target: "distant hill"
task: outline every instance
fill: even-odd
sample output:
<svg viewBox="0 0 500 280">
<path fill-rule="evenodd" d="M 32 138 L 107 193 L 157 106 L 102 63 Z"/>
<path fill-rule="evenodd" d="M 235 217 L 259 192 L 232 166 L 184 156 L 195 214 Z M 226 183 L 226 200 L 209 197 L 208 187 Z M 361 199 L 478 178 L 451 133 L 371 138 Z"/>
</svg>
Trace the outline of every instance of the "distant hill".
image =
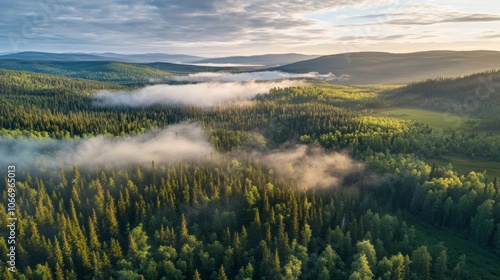
<svg viewBox="0 0 500 280">
<path fill-rule="evenodd" d="M 19 71 L 6 70 L 0 69 L 0 94 L 15 94 L 22 95 L 26 94 L 39 95 L 44 95 L 48 96 L 63 92 L 69 92 L 76 91 L 89 93 L 97 90 L 108 89 L 126 89 L 123 86 L 112 83 L 105 83 L 97 81 L 92 81 L 81 79 L 70 78 L 52 75 Z"/>
<path fill-rule="evenodd" d="M 458 99 L 463 102 L 466 102 L 466 100 L 474 97 L 483 101 L 489 100 L 490 101 L 494 100 L 500 102 L 500 70 L 489 71 L 460 77 L 455 77 L 432 79 L 428 79 L 423 81 L 411 83 L 408 85 L 397 90 L 404 93 L 416 94 L 430 97 L 451 98 Z M 500 69 L 500 65 L 497 67 Z"/>
<path fill-rule="evenodd" d="M 210 72 L 234 72 L 246 70 L 242 67 L 224 67 L 202 66 L 198 65 L 180 64 L 169 63 L 159 62 L 154 63 L 146 63 L 141 65 L 149 67 L 160 70 L 173 72 L 180 73 L 187 73 Z"/>
<path fill-rule="evenodd" d="M 217 64 L 233 64 L 256 65 L 261 65 L 271 67 L 293 63 L 299 61 L 311 59 L 318 57 L 314 55 L 307 55 L 292 53 L 285 54 L 268 54 L 264 55 L 242 56 L 235 56 L 216 58 L 206 59 L 193 62 L 202 64 L 204 63 Z"/>
<path fill-rule="evenodd" d="M 98 53 L 97 55 L 101 57 L 107 58 L 109 60 L 126 62 L 145 63 L 161 62 L 178 63 L 188 63 L 196 61 L 204 58 L 203 57 L 195 56 L 180 54 L 171 54 L 157 53 L 135 54 L 127 54 L 105 53 Z"/>
<path fill-rule="evenodd" d="M 500 68 L 500 52 L 492 51 L 430 51 L 426 52 L 406 53 L 402 54 L 378 52 L 367 52 L 351 53 L 322 56 L 317 58 L 268 69 L 294 73 L 317 72 L 324 74 L 331 72 L 336 75 L 350 75 L 348 83 L 371 84 L 404 84 L 421 80 L 438 77 L 458 76 Z"/>
<path fill-rule="evenodd" d="M 399 106 L 406 107 L 416 107 L 430 109 L 443 113 L 443 118 L 447 120 L 451 125 L 456 122 L 461 120 L 446 113 L 451 113 L 474 118 L 469 120 L 467 126 L 471 128 L 477 126 L 487 130 L 500 130 L 500 116 L 498 109 L 500 106 L 500 70 L 496 70 L 459 77 L 451 78 L 446 78 L 428 79 L 424 81 L 411 83 L 406 86 L 394 89 L 386 92 L 390 101 Z"/>
<path fill-rule="evenodd" d="M 397 89 L 393 92 L 398 93 L 402 96 L 412 96 L 417 103 L 425 104 L 429 107 L 441 110 L 453 111 L 458 113 L 476 116 L 483 114 L 484 117 L 490 118 L 498 118 L 500 121 L 500 114 L 498 114 L 498 109 L 500 105 L 500 70 L 496 70 L 464 76 L 462 77 L 430 79 L 424 81 L 411 83 L 404 87 Z M 451 100 L 456 105 L 450 105 Z"/>
<path fill-rule="evenodd" d="M 172 75 L 172 73 L 165 71 L 151 68 L 146 66 L 119 62 L 101 61 L 43 61 L 21 60 L 0 60 L 0 69 L 24 71 L 56 75 L 74 78 L 80 78 L 108 82 L 118 82 L 122 83 L 137 82 L 141 82 L 156 78 L 164 78 Z"/>
<path fill-rule="evenodd" d="M 16 53 L 12 53 L 0 55 L 0 60 L 7 59 L 11 59 L 34 60 L 40 60 L 61 61 L 99 61 L 106 60 L 106 58 L 94 55 L 88 54 L 61 53 L 34 52 L 20 52 Z"/>
<path fill-rule="evenodd" d="M 203 59 L 203 57 L 194 56 L 179 54 L 148 53 L 144 54 L 128 54 L 106 53 L 94 53 L 90 54 L 84 53 L 59 53 L 37 52 L 19 52 L 17 53 L 0 54 L 0 59 L 40 60 L 55 61 L 108 61 L 129 62 L 140 63 L 163 62 L 183 63 L 194 62 L 192 61 Z"/>
</svg>

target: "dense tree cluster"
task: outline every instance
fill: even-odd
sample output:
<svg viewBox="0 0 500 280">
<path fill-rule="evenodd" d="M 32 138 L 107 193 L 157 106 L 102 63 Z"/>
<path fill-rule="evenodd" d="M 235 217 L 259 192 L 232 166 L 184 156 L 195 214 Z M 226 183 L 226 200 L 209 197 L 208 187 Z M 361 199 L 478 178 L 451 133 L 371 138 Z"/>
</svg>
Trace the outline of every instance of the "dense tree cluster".
<svg viewBox="0 0 500 280">
<path fill-rule="evenodd" d="M 171 76 L 172 73 L 158 69 L 142 65 L 118 62 L 106 61 L 41 61 L 19 60 L 0 60 L 0 68 L 4 69 L 20 71 L 25 71 L 76 78 L 107 82 L 130 83 L 140 81 L 146 81 L 150 79 L 162 79 Z"/>
<path fill-rule="evenodd" d="M 259 131 L 275 144 L 279 144 L 289 141 L 316 142 L 329 149 L 340 149 L 349 148 L 352 153 L 363 158 L 376 152 L 415 153 L 424 156 L 462 155 L 473 158 L 500 160 L 500 138 L 485 133 L 456 131 L 436 131 L 425 125 L 390 118 L 365 116 L 351 109 L 372 106 L 377 100 L 376 95 L 366 89 L 359 89 L 340 86 L 308 87 L 292 87 L 271 90 L 270 94 L 258 96 L 254 105 L 245 107 L 223 106 L 208 110 L 192 107 L 167 107 L 158 105 L 145 108 L 128 108 L 103 106 L 99 105 L 89 92 L 105 88 L 122 90 L 122 86 L 22 72 L 3 71 L 0 77 L 0 100 L 3 105 L 0 109 L 0 125 L 6 134 L 21 135 L 25 134 L 40 135 L 48 135 L 53 138 L 80 137 L 105 134 L 118 136 L 162 128 L 181 121 L 193 120 L 202 123 L 212 131 L 216 145 L 219 150 L 228 150 L 242 145 L 249 137 L 246 132 Z"/>
<path fill-rule="evenodd" d="M 500 255 L 500 188 L 496 179 L 489 181 L 483 173 L 457 174 L 451 167 L 426 163 L 427 158 L 459 155 L 470 158 L 500 160 L 500 140 L 498 136 L 477 131 L 435 130 L 421 123 L 365 115 L 363 109 L 384 106 L 391 102 L 377 94 L 377 88 L 340 86 L 316 83 L 309 86 L 274 89 L 268 94 L 257 96 L 251 105 L 221 105 L 210 108 L 153 106 L 145 108 L 108 107 L 97 103 L 92 94 L 99 90 L 127 90 L 121 85 L 14 71 L 0 71 L 0 132 L 3 138 L 77 138 L 103 134 L 115 136 L 141 133 L 184 121 L 197 121 L 209 132 L 209 140 L 223 156 L 216 159 L 178 163 L 160 162 L 144 165 L 79 167 L 61 166 L 60 170 L 33 170 L 20 174 L 16 185 L 19 213 L 17 274 L 2 274 L 5 279 L 170 279 L 340 279 L 475 279 L 498 278 L 500 269 L 478 275 L 471 273 L 466 261 L 466 252 L 456 253 L 442 243 L 429 243 L 416 226 L 414 221 L 457 235 L 488 253 Z M 299 143 L 322 147 L 327 150 L 346 150 L 358 160 L 364 161 L 371 183 L 351 175 L 338 188 L 299 190 L 296 182 L 277 176 L 278 172 L 264 167 L 249 158 L 244 160 L 228 151 L 264 151 L 290 143 Z M 0 239 L 0 258 L 5 265 L 8 247 L 4 239 Z M 0 227 L 6 228 L 6 213 L 3 206 L 0 210 Z M 7 195 L 2 182 L 2 200 L 6 201 Z"/>
<path fill-rule="evenodd" d="M 119 169 L 109 167 L 86 171 L 76 168 L 51 172 L 33 178 L 29 176 L 18 183 L 17 189 L 19 200 L 18 207 L 23 211 L 19 217 L 18 266 L 17 279 L 107 279 L 111 276 L 121 279 L 240 279 L 266 278 L 275 279 L 372 279 L 376 276 L 385 279 L 408 279 L 412 274 L 419 279 L 423 272 L 426 276 L 452 275 L 446 249 L 441 243 L 430 248 L 416 242 L 416 231 L 399 217 L 383 213 L 375 200 L 365 203 L 371 195 L 353 196 L 348 192 L 310 192 L 297 191 L 293 182 L 275 178 L 269 171 L 250 162 L 242 163 L 234 159 L 218 163 L 202 162 L 175 165 L 155 164 Z M 5 239 L 0 239 L 0 250 L 2 261 L 6 259 L 7 249 Z M 5 227 L 6 213 L 2 207 L 0 225 Z"/>
<path fill-rule="evenodd" d="M 495 70 L 466 76 L 458 78 L 449 78 L 431 79 L 421 82 L 413 83 L 407 86 L 394 91 L 395 95 L 390 95 L 402 104 L 411 104 L 418 106 L 475 117 L 479 117 L 481 126 L 486 129 L 493 129 L 498 130 L 500 127 L 500 117 L 497 113 L 500 105 L 500 70 Z"/>
<path fill-rule="evenodd" d="M 480 245 L 490 247 L 500 256 L 500 186 L 496 180 L 488 182 L 483 173 L 472 172 L 460 176 L 449 167 L 443 167 L 431 166 L 413 156 L 403 155 L 396 156 L 388 154 L 377 153 L 367 159 L 374 168 L 397 175 L 386 187 L 385 192 L 390 199 L 393 211 L 403 209 L 424 221 L 436 227 L 443 227 L 459 233 Z"/>
</svg>

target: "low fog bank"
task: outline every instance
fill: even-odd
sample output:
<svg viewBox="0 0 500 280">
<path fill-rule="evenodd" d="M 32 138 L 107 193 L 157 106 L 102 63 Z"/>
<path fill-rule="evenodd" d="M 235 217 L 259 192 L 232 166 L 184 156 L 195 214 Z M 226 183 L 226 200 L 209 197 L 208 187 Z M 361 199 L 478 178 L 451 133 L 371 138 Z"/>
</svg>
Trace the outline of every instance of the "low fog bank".
<svg viewBox="0 0 500 280">
<path fill-rule="evenodd" d="M 245 101 L 254 97 L 259 94 L 268 94 L 270 89 L 278 87 L 285 87 L 301 85 L 301 81 L 286 81 L 268 82 L 247 82 L 243 83 L 235 82 L 224 83 L 216 82 L 193 84 L 181 85 L 159 85 L 149 86 L 132 92 L 118 91 L 120 92 L 101 91 L 94 96 L 95 100 L 98 104 L 116 106 L 139 107 L 145 107 L 158 104 L 163 105 L 188 105 L 202 107 L 207 107 L 227 102 L 232 102 Z"/>
<path fill-rule="evenodd" d="M 300 189 L 318 188 L 322 189 L 340 187 L 348 176 L 362 174 L 364 170 L 364 164 L 353 160 L 347 153 L 327 152 L 321 148 L 302 145 L 280 150 L 262 151 L 238 152 L 223 154 L 218 153 L 210 142 L 207 133 L 196 123 L 171 125 L 164 130 L 137 135 L 114 138 L 102 136 L 76 140 L 57 140 L 53 139 L 39 140 L 14 140 L 0 137 L 0 166 L 15 164 L 18 170 L 36 170 L 40 171 L 68 167 L 73 165 L 84 168 L 91 168 L 97 166 L 104 166 L 109 164 L 122 167 L 132 164 L 150 163 L 152 161 L 159 163 L 176 163 L 186 161 L 201 161 L 218 165 L 228 162 L 235 158 L 242 162 L 251 157 L 253 161 L 273 170 L 274 174 L 279 178 L 294 181 Z"/>
<path fill-rule="evenodd" d="M 328 188 L 340 186 L 346 176 L 364 171 L 364 164 L 353 160 L 348 154 L 336 152 L 328 153 L 321 148 L 313 148 L 305 145 L 301 145 L 292 149 L 286 150 L 273 151 L 266 153 L 255 153 L 251 155 L 255 158 L 259 159 L 262 164 L 273 169 L 274 173 L 285 179 L 291 179 L 297 183 L 299 187 L 306 189 L 309 188 Z"/>
<path fill-rule="evenodd" d="M 232 63 L 190 63 L 184 65 L 188 65 L 213 67 L 251 67 L 255 68 L 257 67 L 261 68 L 266 66 L 262 64 L 252 64 Z"/>
<path fill-rule="evenodd" d="M 99 136 L 81 140 L 57 140 L 53 139 L 43 140 L 12 140 L 0 137 L 0 165 L 4 166 L 12 164 L 25 169 L 36 168 L 56 168 L 75 165 L 80 166 L 89 166 L 112 164 L 121 166 L 134 163 L 154 162 L 178 162 L 186 160 L 201 159 L 209 156 L 216 151 L 207 139 L 207 135 L 198 124 L 179 124 L 170 126 L 160 132 L 117 138 Z"/>
<path fill-rule="evenodd" d="M 170 79 L 181 82 L 221 82 L 225 83 L 230 82 L 238 82 L 261 81 L 268 81 L 288 79 L 302 79 L 306 78 L 313 79 L 331 81 L 345 79 L 345 76 L 337 76 L 331 73 L 322 75 L 317 72 L 301 73 L 290 73 L 278 71 L 262 71 L 258 72 L 236 73 L 223 73 L 205 72 L 190 74 L 186 76 L 175 76 Z"/>
<path fill-rule="evenodd" d="M 125 91 L 100 91 L 94 97 L 96 104 L 108 106 L 145 107 L 156 105 L 189 106 L 207 107 L 223 103 L 232 102 L 243 102 L 252 98 L 259 94 L 268 94 L 270 89 L 280 87 L 300 86 L 304 84 L 303 79 L 307 78 L 330 81 L 344 78 L 330 74 L 322 75 L 314 72 L 302 74 L 295 74 L 276 71 L 263 71 L 261 72 L 239 73 L 218 73 L 208 72 L 192 74 L 185 76 L 177 76 L 169 79 L 179 82 L 190 82 L 196 84 L 188 84 L 174 85 L 164 84 L 149 86 L 129 92 Z"/>
</svg>

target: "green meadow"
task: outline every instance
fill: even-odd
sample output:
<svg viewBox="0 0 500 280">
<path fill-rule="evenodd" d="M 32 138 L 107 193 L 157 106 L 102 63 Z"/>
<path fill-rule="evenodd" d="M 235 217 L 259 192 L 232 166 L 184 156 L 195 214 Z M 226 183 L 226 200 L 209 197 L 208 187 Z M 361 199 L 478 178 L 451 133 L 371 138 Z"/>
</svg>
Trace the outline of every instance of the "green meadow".
<svg viewBox="0 0 500 280">
<path fill-rule="evenodd" d="M 467 125 L 468 117 L 461 116 L 457 114 L 440 112 L 436 111 L 423 109 L 413 108 L 387 108 L 383 109 L 374 111 L 375 115 L 395 118 L 399 119 L 415 121 L 427 124 L 431 127 L 437 129 L 445 129 L 450 128 L 457 129 L 466 129 Z"/>
</svg>

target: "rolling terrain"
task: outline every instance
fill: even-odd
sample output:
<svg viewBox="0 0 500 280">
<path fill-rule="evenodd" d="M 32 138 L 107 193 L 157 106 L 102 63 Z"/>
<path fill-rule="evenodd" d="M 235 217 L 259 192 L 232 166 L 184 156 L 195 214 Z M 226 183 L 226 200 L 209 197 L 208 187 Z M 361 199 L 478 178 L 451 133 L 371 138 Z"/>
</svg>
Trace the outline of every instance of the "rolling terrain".
<svg viewBox="0 0 500 280">
<path fill-rule="evenodd" d="M 500 280 L 500 5 L 494 1 L 395 1 L 158 1 L 49 1 L 30 0 L 0 2 L 0 205 L 0 280 L 484 280 Z"/>
<path fill-rule="evenodd" d="M 173 72 L 180 73 L 187 73 L 210 72 L 238 72 L 248 70 L 254 68 L 236 67 L 229 67 L 207 66 L 196 65 L 182 64 L 177 64 L 160 62 L 151 63 L 141 64 L 141 65 L 160 70 Z"/>
<path fill-rule="evenodd" d="M 84 62 L 3 60 L 24 71 L 0 70 L 0 163 L 18 166 L 16 193 L 24 222 L 19 224 L 17 275 L 31 279 L 142 279 L 312 279 L 350 279 L 361 273 L 368 279 L 498 279 L 500 275 L 500 187 L 496 178 L 500 169 L 500 136 L 485 131 L 486 122 L 499 114 L 494 110 L 498 100 L 497 71 L 446 79 L 431 79 L 399 87 L 378 85 L 349 85 L 310 80 L 223 82 L 215 80 L 188 84 L 125 87 L 126 81 L 150 79 L 152 75 L 172 76 L 174 64 L 135 65 L 118 62 Z M 472 92 L 484 106 L 469 112 L 451 110 L 445 119 L 439 104 L 461 108 Z M 0 240 L 0 258 L 5 264 L 9 248 L 4 238 Z M 448 127 L 449 118 L 465 120 L 460 126 Z M 186 72 L 215 69 L 183 66 Z M 484 126 L 468 126 L 471 119 Z M 0 219 L 0 226 L 6 227 L 6 219 Z M 8 196 L 2 184 L 2 196 Z"/>
<path fill-rule="evenodd" d="M 99 81 L 124 83 L 143 82 L 151 79 L 168 77 L 173 75 L 170 72 L 159 70 L 145 66 L 119 62 L 101 61 L 44 61 L 22 60 L 0 60 L 0 69 L 27 71 L 75 78 L 79 78 Z"/>
<path fill-rule="evenodd" d="M 137 54 L 98 53 L 59 53 L 37 52 L 20 52 L 16 53 L 0 54 L 0 60 L 5 59 L 34 60 L 41 61 L 39 60 L 50 61 L 113 61 L 122 62 L 143 63 L 162 62 L 181 63 L 194 62 L 192 61 L 203 59 L 202 57 L 178 54 L 165 54 L 159 53 Z"/>
<path fill-rule="evenodd" d="M 106 60 L 126 62 L 141 63 L 168 62 L 166 63 L 189 63 L 205 58 L 198 56 L 187 55 L 181 54 L 171 54 L 157 53 L 135 54 L 128 54 L 106 53 L 97 53 L 93 55 L 97 55 L 106 59 Z"/>
<path fill-rule="evenodd" d="M 209 64 L 232 64 L 253 65 L 271 67 L 293 63 L 299 61 L 307 60 L 318 57 L 313 55 L 306 55 L 291 53 L 287 54 L 267 54 L 263 55 L 243 56 L 233 56 L 229 57 L 213 58 L 195 61 L 194 63 Z"/>
<path fill-rule="evenodd" d="M 394 53 L 372 52 L 349 53 L 324 56 L 270 69 L 275 70 L 294 73 L 304 73 L 314 71 L 325 74 L 330 72 L 338 76 L 349 75 L 348 83 L 355 84 L 405 84 L 431 78 L 459 76 L 498 69 L 500 64 L 500 52 L 492 51 L 430 51 L 400 54 Z"/>
<path fill-rule="evenodd" d="M 469 126 L 476 125 L 483 129 L 497 131 L 500 129 L 500 118 L 498 111 L 500 104 L 500 70 L 494 70 L 460 77 L 453 77 L 433 79 L 429 79 L 419 82 L 415 82 L 403 87 L 387 92 L 394 103 L 405 104 L 438 111 L 443 113 L 443 119 L 447 119 L 451 126 L 458 118 L 453 116 L 453 114 L 459 114 L 465 119 L 461 120 L 465 123 L 469 117 L 476 119 L 475 124 L 469 122 Z"/>
<path fill-rule="evenodd" d="M 106 60 L 105 58 L 97 55 L 89 54 L 67 53 L 59 53 L 37 52 L 31 52 L 27 52 L 9 53 L 0 55 L 0 60 L 6 59 L 33 60 L 61 61 L 102 61 Z"/>
<path fill-rule="evenodd" d="M 28 51 L 24 52 L 0 54 L 0 60 L 5 59 L 57 61 L 110 61 L 134 63 L 153 63 L 157 62 L 181 64 L 238 64 L 245 65 L 247 64 L 265 66 L 269 67 L 283 65 L 318 57 L 313 55 L 307 55 L 291 53 L 287 54 L 271 54 L 247 56 L 236 56 L 213 58 L 206 58 L 198 56 L 179 54 L 149 53 L 143 54 L 129 54 L 107 53 L 60 53 L 38 52 Z"/>
<path fill-rule="evenodd" d="M 183 74 L 203 72 L 235 72 L 249 69 L 238 67 L 221 67 L 205 66 L 165 63 L 160 62 L 143 64 L 129 63 L 110 61 L 56 61 L 34 60 L 0 59 L 0 69 L 23 71 L 27 71 L 47 74 L 109 82 L 127 83 L 146 82 L 157 79 L 164 79 L 172 76 L 175 74 Z"/>
</svg>

